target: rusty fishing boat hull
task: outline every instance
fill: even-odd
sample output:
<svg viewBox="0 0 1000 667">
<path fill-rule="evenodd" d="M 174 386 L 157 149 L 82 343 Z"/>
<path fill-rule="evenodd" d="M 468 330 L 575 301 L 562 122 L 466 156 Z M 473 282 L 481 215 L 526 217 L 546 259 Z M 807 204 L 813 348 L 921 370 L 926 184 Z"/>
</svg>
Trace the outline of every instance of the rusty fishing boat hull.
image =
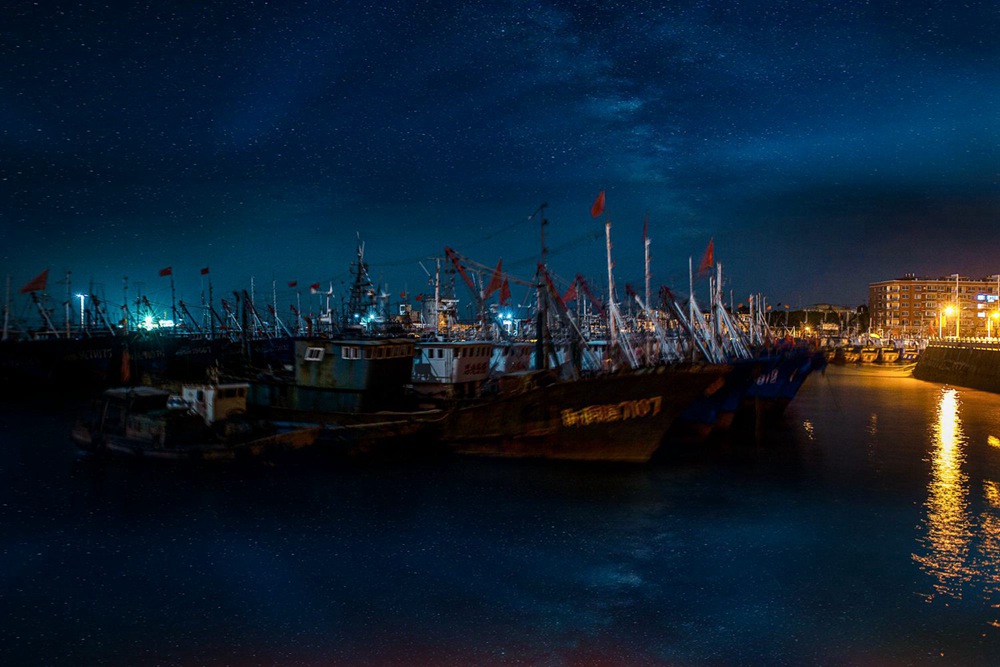
<svg viewBox="0 0 1000 667">
<path fill-rule="evenodd" d="M 655 367 L 560 381 L 543 372 L 511 376 L 495 397 L 453 409 L 440 427 L 443 445 L 454 453 L 487 456 L 565 460 L 643 463 L 651 459 L 676 419 L 694 400 L 719 390 L 731 368 L 725 365 L 691 365 Z"/>
</svg>

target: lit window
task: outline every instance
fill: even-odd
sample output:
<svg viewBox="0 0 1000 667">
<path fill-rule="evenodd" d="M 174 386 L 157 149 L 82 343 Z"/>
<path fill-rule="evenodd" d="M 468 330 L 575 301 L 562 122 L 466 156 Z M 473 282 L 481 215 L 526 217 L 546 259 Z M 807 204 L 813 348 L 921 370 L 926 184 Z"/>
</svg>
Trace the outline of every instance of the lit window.
<svg viewBox="0 0 1000 667">
<path fill-rule="evenodd" d="M 312 362 L 318 362 L 322 360 L 324 356 L 324 348 L 318 347 L 309 347 L 306 351 L 304 356 L 304 360 Z"/>
</svg>

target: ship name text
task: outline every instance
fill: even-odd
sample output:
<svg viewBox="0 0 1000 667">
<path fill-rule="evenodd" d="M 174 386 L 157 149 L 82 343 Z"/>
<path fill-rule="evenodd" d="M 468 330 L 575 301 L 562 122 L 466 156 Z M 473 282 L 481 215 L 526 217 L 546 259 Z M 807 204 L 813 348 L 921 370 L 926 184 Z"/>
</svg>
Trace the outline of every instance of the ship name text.
<svg viewBox="0 0 1000 667">
<path fill-rule="evenodd" d="M 612 423 L 641 417 L 654 416 L 660 413 L 662 405 L 662 395 L 653 397 L 610 404 L 591 405 L 578 410 L 566 409 L 561 411 L 562 426 L 567 427 L 589 426 L 593 424 Z"/>
</svg>

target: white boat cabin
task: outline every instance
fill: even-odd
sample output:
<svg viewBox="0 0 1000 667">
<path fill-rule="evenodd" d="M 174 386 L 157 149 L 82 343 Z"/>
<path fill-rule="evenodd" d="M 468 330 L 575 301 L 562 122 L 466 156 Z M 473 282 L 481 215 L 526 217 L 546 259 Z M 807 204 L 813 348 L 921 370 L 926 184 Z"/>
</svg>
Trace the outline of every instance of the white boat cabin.
<svg viewBox="0 0 1000 667">
<path fill-rule="evenodd" d="M 466 398 L 478 395 L 482 383 L 489 376 L 491 364 L 493 346 L 491 342 L 475 341 L 423 341 L 415 344 L 412 385 L 415 390 L 426 395 L 451 398 Z"/>
<path fill-rule="evenodd" d="M 234 383 L 230 384 L 220 384 L 183 386 L 182 391 L 182 400 L 203 418 L 206 424 L 210 425 L 217 421 L 246 412 L 249 384 L 243 383 Z"/>
<path fill-rule="evenodd" d="M 513 342 L 511 343 L 496 343 L 493 347 L 491 365 L 494 376 L 527 371 L 532 369 L 532 361 L 535 344 L 528 342 Z"/>
</svg>

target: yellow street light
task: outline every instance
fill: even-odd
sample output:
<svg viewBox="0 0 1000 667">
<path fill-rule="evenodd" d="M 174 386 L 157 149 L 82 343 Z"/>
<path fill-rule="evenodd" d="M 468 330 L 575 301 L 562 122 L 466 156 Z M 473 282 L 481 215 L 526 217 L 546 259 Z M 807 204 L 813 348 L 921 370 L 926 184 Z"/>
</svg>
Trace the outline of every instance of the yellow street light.
<svg viewBox="0 0 1000 667">
<path fill-rule="evenodd" d="M 995 311 L 990 312 L 987 318 L 987 337 L 988 339 L 992 338 L 991 332 L 991 328 L 992 321 L 1000 321 L 1000 311 L 993 310 Z"/>
</svg>

